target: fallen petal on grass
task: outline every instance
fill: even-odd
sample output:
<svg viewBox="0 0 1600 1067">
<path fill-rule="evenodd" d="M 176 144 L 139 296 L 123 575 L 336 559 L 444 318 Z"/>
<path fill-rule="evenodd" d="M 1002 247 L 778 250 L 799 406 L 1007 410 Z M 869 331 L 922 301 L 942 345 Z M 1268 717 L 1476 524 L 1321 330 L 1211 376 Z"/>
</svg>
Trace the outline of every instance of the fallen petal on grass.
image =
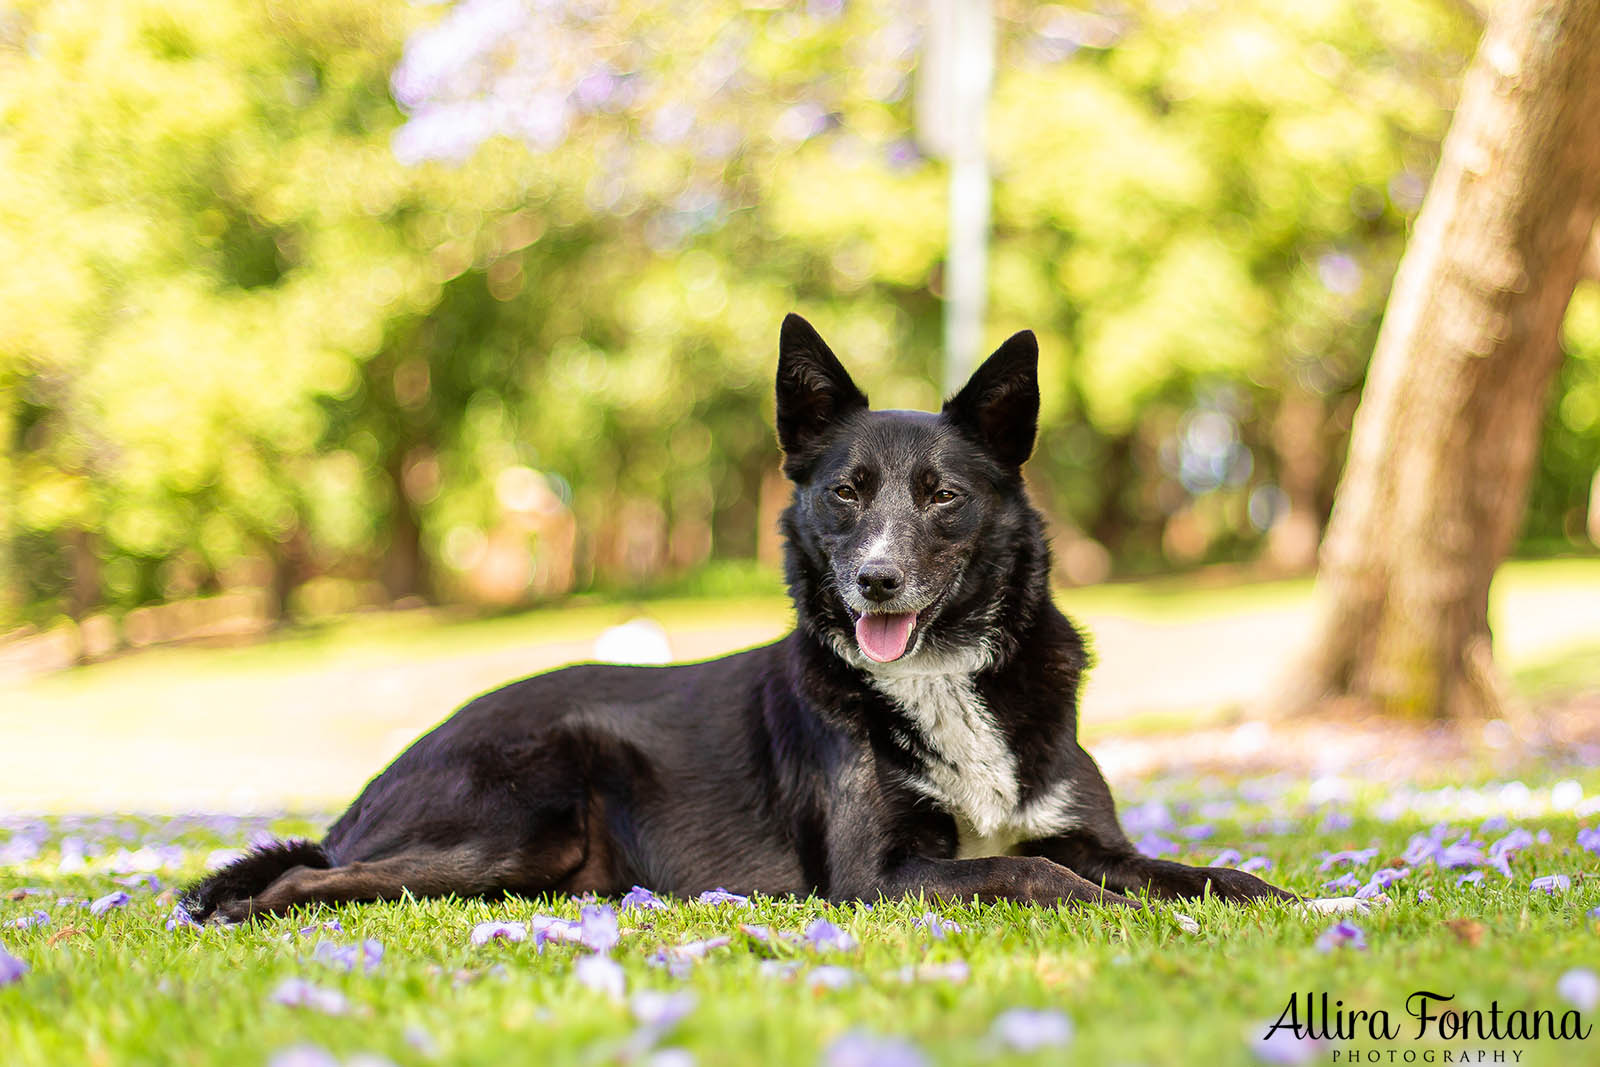
<svg viewBox="0 0 1600 1067">
<path fill-rule="evenodd" d="M 664 910 L 668 905 L 650 890 L 636 885 L 619 901 L 619 909 L 624 910 L 632 909 L 647 910 Z"/>
<path fill-rule="evenodd" d="M 0 946 L 0 986 L 8 985 L 20 981 L 29 968 L 26 962 L 8 953 L 4 948 Z"/>
<path fill-rule="evenodd" d="M 608 957 L 599 953 L 581 957 L 574 962 L 573 973 L 575 980 L 584 987 L 619 1000 L 625 995 L 626 980 L 624 971 L 620 964 Z"/>
<path fill-rule="evenodd" d="M 1354 923 L 1345 920 L 1335 924 L 1319 936 L 1315 944 L 1317 951 L 1327 953 L 1339 948 L 1351 948 L 1364 951 L 1367 946 L 1364 931 Z"/>
<path fill-rule="evenodd" d="M 1556 990 L 1561 997 L 1583 1012 L 1590 1012 L 1600 1001 L 1600 977 L 1593 971 L 1586 968 L 1577 968 L 1566 971 L 1557 981 Z"/>
<path fill-rule="evenodd" d="M 597 953 L 607 953 L 621 940 L 615 910 L 608 905 L 587 906 L 582 909 L 579 927 L 580 942 L 586 947 Z"/>
<path fill-rule="evenodd" d="M 730 905 L 742 907 L 750 907 L 749 897 L 729 892 L 720 887 L 714 890 L 702 892 L 698 899 L 700 903 L 715 905 Z"/>
<path fill-rule="evenodd" d="M 842 989 L 852 985 L 858 980 L 857 973 L 847 968 L 830 965 L 815 967 L 806 976 L 806 982 L 813 988 L 823 988 L 835 990 Z"/>
<path fill-rule="evenodd" d="M 502 940 L 510 942 L 522 942 L 527 936 L 527 926 L 520 922 L 504 922 L 492 921 L 478 924 L 473 927 L 470 938 L 471 945 L 480 946 L 494 940 Z"/>
<path fill-rule="evenodd" d="M 1008 1048 L 1016 1052 L 1027 1053 L 1042 1049 L 1063 1047 L 1071 1042 L 1074 1032 L 1072 1021 L 1062 1012 L 1050 1010 L 1011 1009 L 997 1016 L 991 1026 L 991 1034 Z"/>
<path fill-rule="evenodd" d="M 90 905 L 90 912 L 94 915 L 102 915 L 111 909 L 125 906 L 132 898 L 126 891 L 119 890 L 97 899 Z"/>
<path fill-rule="evenodd" d="M 333 942 L 319 941 L 313 949 L 312 959 L 317 962 L 334 966 L 347 972 L 360 965 L 366 973 L 372 973 L 381 963 L 384 953 L 384 946 L 377 939 L 367 939 L 359 943 L 339 944 Z"/>
<path fill-rule="evenodd" d="M 824 1051 L 822 1058 L 823 1067 L 926 1067 L 928 1060 L 916 1046 L 902 1039 L 874 1035 L 861 1031 L 850 1031 L 835 1039 Z"/>
<path fill-rule="evenodd" d="M 697 1002 L 695 994 L 688 992 L 641 991 L 634 994 L 628 1004 L 635 1020 L 641 1024 L 658 1030 L 663 1034 L 692 1012 Z"/>
<path fill-rule="evenodd" d="M 858 946 L 855 938 L 826 919 L 817 919 L 808 925 L 805 931 L 805 937 L 815 950 L 851 951 Z"/>
<path fill-rule="evenodd" d="M 1550 895 L 1567 892 L 1572 884 L 1570 876 L 1563 874 L 1553 874 L 1533 878 L 1529 887 L 1532 892 L 1543 892 Z"/>
<path fill-rule="evenodd" d="M 341 992 L 316 985 L 303 979 L 286 979 L 273 992 L 269 998 L 274 1002 L 288 1007 L 307 1008 L 328 1015 L 343 1015 L 349 1011 L 348 1001 Z"/>
</svg>

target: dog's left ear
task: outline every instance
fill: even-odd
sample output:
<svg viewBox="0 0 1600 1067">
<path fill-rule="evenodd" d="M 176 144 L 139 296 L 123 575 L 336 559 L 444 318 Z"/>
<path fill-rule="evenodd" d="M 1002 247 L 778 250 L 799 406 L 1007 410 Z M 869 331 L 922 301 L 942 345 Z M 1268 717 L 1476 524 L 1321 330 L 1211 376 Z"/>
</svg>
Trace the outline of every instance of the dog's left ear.
<svg viewBox="0 0 1600 1067">
<path fill-rule="evenodd" d="M 846 415 L 868 407 L 868 399 L 855 384 L 835 355 L 812 326 L 802 317 L 791 313 L 783 320 L 776 380 L 776 415 L 779 441 L 788 459 L 786 467 L 803 457 L 831 426 Z"/>
<path fill-rule="evenodd" d="M 1034 333 L 1025 330 L 1015 334 L 1006 341 L 977 369 L 964 387 L 944 404 L 943 413 L 959 426 L 971 433 L 1004 465 L 1019 469 L 1031 453 L 1036 435 L 1040 399 L 1037 378 L 1038 346 Z"/>
</svg>

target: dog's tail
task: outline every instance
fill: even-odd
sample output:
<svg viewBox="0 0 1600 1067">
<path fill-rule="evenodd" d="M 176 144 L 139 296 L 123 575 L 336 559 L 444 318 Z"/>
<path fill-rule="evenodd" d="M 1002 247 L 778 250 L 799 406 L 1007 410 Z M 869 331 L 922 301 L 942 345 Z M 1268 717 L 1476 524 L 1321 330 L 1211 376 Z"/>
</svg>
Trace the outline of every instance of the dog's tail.
<svg viewBox="0 0 1600 1067">
<path fill-rule="evenodd" d="M 273 842 L 255 847 L 246 855 L 235 860 L 184 890 L 180 903 L 195 921 L 203 922 L 223 904 L 250 899 L 258 895 L 287 870 L 301 866 L 324 870 L 332 866 L 332 861 L 321 844 L 305 839 Z"/>
</svg>

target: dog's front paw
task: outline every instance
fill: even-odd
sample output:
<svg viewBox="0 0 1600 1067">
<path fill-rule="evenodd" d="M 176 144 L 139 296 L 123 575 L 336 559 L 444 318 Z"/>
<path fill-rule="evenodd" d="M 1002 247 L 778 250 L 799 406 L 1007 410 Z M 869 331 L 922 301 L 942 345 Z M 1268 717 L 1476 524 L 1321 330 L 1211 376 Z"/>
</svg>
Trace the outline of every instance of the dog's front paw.
<svg viewBox="0 0 1600 1067">
<path fill-rule="evenodd" d="M 1374 904 L 1388 903 L 1388 897 L 1380 896 L 1366 899 L 1349 896 L 1344 897 L 1303 899 L 1299 903 L 1303 909 L 1313 914 L 1334 915 L 1358 914 L 1368 912 Z"/>
</svg>

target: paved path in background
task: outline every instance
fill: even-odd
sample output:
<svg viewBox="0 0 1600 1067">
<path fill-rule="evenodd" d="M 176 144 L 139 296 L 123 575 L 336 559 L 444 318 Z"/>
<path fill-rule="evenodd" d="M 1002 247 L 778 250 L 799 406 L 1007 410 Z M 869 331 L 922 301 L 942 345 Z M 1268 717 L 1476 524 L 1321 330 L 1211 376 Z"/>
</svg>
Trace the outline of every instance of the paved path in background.
<svg viewBox="0 0 1600 1067">
<path fill-rule="evenodd" d="M 506 681 L 593 656 L 595 629 L 567 641 L 433 654 L 369 648 L 253 670 L 178 673 L 139 683 L 137 713 L 119 713 L 118 702 L 51 679 L 0 695 L 0 811 L 72 810 L 85 811 L 264 810 L 284 807 L 337 808 L 415 737 L 465 700 Z M 1176 621 L 1090 613 L 1078 618 L 1092 635 L 1097 659 L 1081 703 L 1084 722 L 1100 728 L 1132 715 L 1204 713 L 1260 700 L 1304 639 L 1309 615 L 1301 604 Z M 1501 660 L 1513 667 L 1539 661 L 1579 644 L 1600 642 L 1600 609 L 1591 590 L 1534 589 L 1506 596 L 1499 640 Z M 669 634 L 674 655 L 683 659 L 703 659 L 778 636 L 783 623 L 770 615 L 728 626 L 685 628 Z"/>
</svg>

